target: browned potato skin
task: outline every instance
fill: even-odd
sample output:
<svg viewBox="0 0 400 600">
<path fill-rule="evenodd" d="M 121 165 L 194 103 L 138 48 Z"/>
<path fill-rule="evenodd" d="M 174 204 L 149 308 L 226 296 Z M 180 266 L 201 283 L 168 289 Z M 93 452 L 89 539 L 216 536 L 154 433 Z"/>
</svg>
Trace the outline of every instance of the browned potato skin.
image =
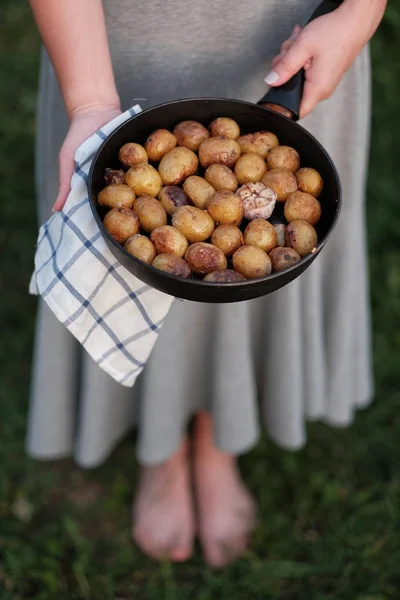
<svg viewBox="0 0 400 600">
<path fill-rule="evenodd" d="M 183 147 L 177 147 L 172 150 L 162 158 L 158 168 L 163 184 L 168 186 L 173 185 L 177 185 L 196 172 L 198 167 L 198 159 L 195 153 L 190 149 Z"/>
<path fill-rule="evenodd" d="M 215 227 L 214 222 L 208 213 L 196 207 L 190 206 L 179 207 L 172 217 L 172 224 L 190 243 L 194 243 L 204 241 L 210 237 Z"/>
<path fill-rule="evenodd" d="M 256 246 L 265 252 L 268 253 L 277 246 L 277 235 L 274 226 L 264 219 L 253 219 L 247 226 L 244 233 L 244 241 L 246 245 Z"/>
<path fill-rule="evenodd" d="M 176 137 L 169 131 L 165 129 L 159 129 L 150 134 L 145 143 L 145 149 L 147 153 L 149 160 L 159 162 L 162 158 L 162 157 L 176 147 L 177 143 Z"/>
<path fill-rule="evenodd" d="M 106 168 L 105 171 L 105 177 L 104 177 L 107 184 L 107 185 L 116 184 L 125 184 L 125 172 L 121 169 L 115 170 L 110 168 Z"/>
<path fill-rule="evenodd" d="M 128 143 L 120 148 L 118 157 L 120 161 L 125 167 L 129 168 L 136 165 L 148 162 L 148 157 L 145 148 L 139 144 L 135 143 Z"/>
<path fill-rule="evenodd" d="M 261 180 L 262 183 L 273 190 L 277 195 L 278 202 L 285 202 L 290 194 L 297 191 L 297 181 L 295 175 L 289 169 L 281 168 L 276 168 L 266 173 Z"/>
<path fill-rule="evenodd" d="M 162 187 L 162 181 L 160 175 L 154 167 L 146 163 L 141 163 L 130 168 L 126 175 L 126 182 L 135 192 L 136 196 L 149 195 L 155 198 L 157 197 Z"/>
<path fill-rule="evenodd" d="M 160 202 L 151 196 L 139 196 L 134 203 L 133 208 L 139 219 L 141 228 L 150 234 L 156 228 L 167 224 L 167 214 Z"/>
<path fill-rule="evenodd" d="M 321 216 L 321 204 L 313 195 L 298 191 L 289 196 L 284 207 L 284 216 L 289 223 L 295 220 L 303 220 L 307 221 L 312 225 L 317 224 Z"/>
<path fill-rule="evenodd" d="M 188 198 L 184 192 L 181 187 L 175 186 L 164 186 L 161 190 L 158 196 L 159 200 L 165 209 L 168 215 L 172 215 L 180 206 L 188 205 L 190 203 Z"/>
<path fill-rule="evenodd" d="M 240 128 L 236 121 L 230 118 L 221 117 L 216 119 L 211 123 L 209 128 L 212 137 L 216 137 L 220 136 L 227 137 L 231 139 L 236 140 L 240 135 Z"/>
<path fill-rule="evenodd" d="M 208 204 L 207 211 L 216 224 L 225 224 L 240 225 L 243 218 L 243 204 L 240 198 L 232 192 L 228 190 L 221 190 L 215 194 Z"/>
<path fill-rule="evenodd" d="M 236 192 L 238 188 L 238 181 L 233 171 L 228 167 L 224 165 L 220 164 L 214 164 L 206 169 L 204 177 L 213 187 L 216 191 L 223 190 L 229 190 L 233 192 Z"/>
<path fill-rule="evenodd" d="M 176 137 L 178 146 L 186 147 L 195 152 L 199 149 L 201 143 L 209 137 L 209 132 L 202 124 L 196 121 L 187 120 L 189 121 L 184 121 L 178 124 L 173 131 L 173 133 Z"/>
<path fill-rule="evenodd" d="M 234 172 L 240 185 L 248 183 L 255 183 L 261 181 L 267 170 L 267 166 L 264 160 L 260 155 L 253 153 L 248 153 L 241 156 L 235 164 Z"/>
<path fill-rule="evenodd" d="M 295 149 L 288 146 L 277 146 L 271 150 L 268 154 L 267 159 L 267 165 L 270 170 L 278 168 L 285 168 L 289 170 L 294 173 L 299 170 L 300 164 L 300 157 L 298 153 Z"/>
<path fill-rule="evenodd" d="M 206 140 L 199 146 L 199 160 L 202 167 L 206 169 L 213 164 L 222 164 L 230 168 L 232 168 L 241 155 L 240 147 L 236 141 L 229 138 L 218 136 L 220 137 L 213 137 Z"/>
<path fill-rule="evenodd" d="M 211 239 L 211 243 L 218 248 L 228 257 L 232 255 L 238 248 L 244 244 L 244 240 L 242 232 L 237 226 L 229 224 L 223 224 L 216 228 L 212 234 Z"/>
<path fill-rule="evenodd" d="M 146 236 L 139 234 L 135 234 L 126 241 L 124 245 L 125 249 L 131 254 L 138 259 L 147 264 L 151 265 L 156 255 L 156 250 L 152 242 Z"/>
<path fill-rule="evenodd" d="M 268 254 L 271 260 L 273 272 L 279 272 L 284 270 L 295 264 L 301 260 L 301 258 L 297 252 L 293 248 L 287 247 L 277 247 Z"/>
<path fill-rule="evenodd" d="M 203 280 L 210 283 L 226 283 L 244 281 L 247 279 L 241 274 L 231 269 L 224 269 L 226 270 L 216 271 L 212 272 L 206 275 Z"/>
<path fill-rule="evenodd" d="M 270 150 L 279 145 L 278 137 L 271 132 L 261 131 L 255 133 L 244 135 L 238 138 L 237 141 L 241 149 L 242 154 L 253 153 L 260 155 L 265 160 Z"/>
<path fill-rule="evenodd" d="M 180 257 L 183 257 L 188 247 L 188 243 L 186 239 L 178 230 L 173 227 L 168 225 L 164 225 L 153 230 L 150 237 L 151 241 L 154 245 L 158 254 L 165 254 L 169 253 L 174 254 Z"/>
<path fill-rule="evenodd" d="M 323 181 L 321 175 L 314 169 L 305 167 L 298 170 L 296 176 L 297 181 L 299 190 L 303 192 L 308 193 L 316 197 L 320 195 L 323 189 Z"/>
<path fill-rule="evenodd" d="M 138 217 L 131 209 L 125 208 L 113 208 L 105 215 L 103 223 L 105 227 L 112 237 L 119 243 L 123 244 L 132 236 L 138 233 L 140 225 Z"/>
<path fill-rule="evenodd" d="M 193 273 L 200 275 L 205 275 L 211 272 L 226 269 L 227 267 L 227 261 L 225 256 L 220 249 L 208 243 L 200 242 L 201 243 L 196 243 L 190 246 L 186 252 L 185 257 L 186 262 L 188 263 Z"/>
<path fill-rule="evenodd" d="M 185 180 L 183 185 L 183 189 L 187 196 L 197 208 L 205 209 L 208 203 L 215 194 L 215 190 L 210 183 L 209 183 L 203 178 L 195 175 L 189 177 Z"/>
<path fill-rule="evenodd" d="M 98 205 L 110 208 L 131 208 L 135 199 L 135 193 L 130 187 L 124 184 L 110 184 L 101 191 L 98 196 Z"/>
<path fill-rule="evenodd" d="M 270 257 L 262 250 L 255 246 L 244 245 L 235 252 L 232 258 L 234 270 L 242 274 L 248 279 L 263 277 L 270 274 L 272 267 Z"/>
<path fill-rule="evenodd" d="M 191 274 L 190 268 L 184 259 L 177 256 L 173 254 L 160 254 L 153 260 L 152 266 L 160 270 L 179 277 L 185 278 L 189 278 Z"/>
<path fill-rule="evenodd" d="M 286 245 L 294 249 L 302 258 L 310 254 L 314 248 L 316 248 L 318 241 L 317 233 L 312 225 L 306 221 L 298 220 L 289 223 L 286 229 L 285 236 Z"/>
</svg>

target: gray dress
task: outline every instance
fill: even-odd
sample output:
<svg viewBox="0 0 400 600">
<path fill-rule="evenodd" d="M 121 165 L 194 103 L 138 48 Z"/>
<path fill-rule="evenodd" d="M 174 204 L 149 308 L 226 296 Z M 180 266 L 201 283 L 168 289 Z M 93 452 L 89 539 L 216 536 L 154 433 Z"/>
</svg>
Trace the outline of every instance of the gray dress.
<svg viewBox="0 0 400 600">
<path fill-rule="evenodd" d="M 240 454 L 254 446 L 264 424 L 271 438 L 284 448 L 299 449 L 306 441 L 306 420 L 320 420 L 339 427 L 351 424 L 356 409 L 367 405 L 372 396 L 364 202 L 370 119 L 370 70 L 368 49 L 364 50 L 341 82 L 333 97 L 318 106 L 303 123 L 331 153 L 343 181 L 344 209 L 337 230 L 321 256 L 305 274 L 285 288 L 265 298 L 238 304 L 217 306 L 175 301 L 144 372 L 132 390 L 118 385 L 85 355 L 76 341 L 40 301 L 37 322 L 29 428 L 27 445 L 30 455 L 47 460 L 73 454 L 79 464 L 88 468 L 100 464 L 134 423 L 138 424 L 138 460 L 149 465 L 165 460 L 177 449 L 189 418 L 199 409 L 209 410 L 215 420 L 216 442 L 222 450 Z M 165 2 L 158 0 L 105 0 L 107 27 L 117 83 L 124 109 L 138 100 L 143 108 L 168 100 L 197 96 L 217 96 L 256 101 L 265 93 L 264 79 L 273 57 L 294 26 L 318 4 L 318 0 L 176 0 Z M 37 166 L 39 221 L 47 220 L 58 191 L 57 155 L 68 125 L 53 69 L 44 53 L 42 64 L 38 115 Z"/>
</svg>

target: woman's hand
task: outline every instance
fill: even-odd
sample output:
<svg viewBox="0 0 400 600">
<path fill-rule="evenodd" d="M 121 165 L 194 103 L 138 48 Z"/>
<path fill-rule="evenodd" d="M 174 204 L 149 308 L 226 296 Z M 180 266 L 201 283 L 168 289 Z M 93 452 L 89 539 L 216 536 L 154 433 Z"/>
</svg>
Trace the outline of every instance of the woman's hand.
<svg viewBox="0 0 400 600">
<path fill-rule="evenodd" d="M 53 212 L 61 211 L 69 194 L 71 186 L 71 181 L 74 171 L 74 158 L 76 151 L 81 144 L 100 128 L 120 114 L 122 113 L 118 106 L 99 106 L 77 110 L 71 116 L 70 128 L 61 148 L 59 156 L 59 193 L 53 208 Z"/>
<path fill-rule="evenodd" d="M 383 15 L 386 4 L 386 0 L 345 0 L 342 5 L 333 12 L 315 19 L 302 30 L 299 26 L 295 27 L 290 38 L 282 44 L 281 52 L 272 62 L 273 69 L 265 79 L 267 84 L 275 87 L 284 84 L 301 69 L 305 69 L 305 82 L 303 96 L 299 115 L 303 117 L 310 113 L 320 101 L 329 98 L 334 91 L 345 73 L 353 63 L 365 45 L 370 39 L 378 26 Z"/>
</svg>

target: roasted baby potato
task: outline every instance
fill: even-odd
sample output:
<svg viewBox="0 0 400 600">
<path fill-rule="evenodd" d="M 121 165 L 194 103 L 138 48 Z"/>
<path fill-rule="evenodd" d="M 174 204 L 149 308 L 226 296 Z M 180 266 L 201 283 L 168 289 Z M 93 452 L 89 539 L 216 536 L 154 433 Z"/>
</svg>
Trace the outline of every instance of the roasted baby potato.
<svg viewBox="0 0 400 600">
<path fill-rule="evenodd" d="M 175 276 L 185 278 L 189 278 L 191 274 L 190 268 L 184 259 L 179 257 L 174 254 L 160 254 L 153 260 L 152 266 L 159 270 L 163 271 Z"/>
<path fill-rule="evenodd" d="M 294 173 L 299 169 L 300 165 L 300 157 L 298 153 L 294 148 L 287 146 L 276 146 L 268 153 L 267 160 L 267 165 L 270 170 L 278 168 L 285 168 L 289 170 Z"/>
<path fill-rule="evenodd" d="M 115 170 L 110 168 L 106 168 L 105 171 L 105 177 L 104 177 L 107 184 L 107 185 L 116 184 L 125 184 L 125 172 L 121 169 Z"/>
<path fill-rule="evenodd" d="M 211 243 L 218 248 L 228 257 L 232 255 L 240 246 L 244 244 L 243 234 L 237 226 L 230 224 L 223 224 L 215 229 L 211 236 Z"/>
<path fill-rule="evenodd" d="M 225 137 L 214 137 L 204 140 L 199 148 L 199 160 L 202 167 L 206 169 L 213 164 L 222 164 L 230 168 L 234 166 L 234 165 L 239 158 L 241 153 L 240 147 L 235 140 Z"/>
<path fill-rule="evenodd" d="M 316 248 L 318 241 L 317 233 L 314 228 L 308 221 L 297 220 L 290 222 L 286 229 L 285 236 L 286 245 L 294 249 L 298 253 L 300 257 L 304 257 L 311 253 Z"/>
<path fill-rule="evenodd" d="M 159 200 L 165 209 L 168 215 L 172 215 L 180 206 L 188 205 L 190 203 L 188 198 L 184 192 L 181 187 L 175 186 L 164 186 L 161 190 L 158 196 Z"/>
<path fill-rule="evenodd" d="M 98 196 L 98 205 L 110 208 L 131 208 L 135 199 L 135 193 L 128 185 L 122 184 L 110 184 L 101 191 Z"/>
<path fill-rule="evenodd" d="M 268 253 L 277 246 L 277 235 L 274 226 L 264 219 L 253 219 L 247 226 L 244 233 L 244 244 L 252 246 L 257 246 L 265 252 Z"/>
<path fill-rule="evenodd" d="M 310 194 L 317 197 L 321 194 L 323 187 L 323 181 L 321 176 L 315 169 L 309 168 L 302 168 L 297 171 L 296 176 L 298 187 L 300 191 Z"/>
<path fill-rule="evenodd" d="M 295 264 L 301 260 L 301 258 L 297 252 L 293 248 L 289 247 L 276 247 L 268 254 L 271 260 L 273 272 L 279 272 L 286 269 Z"/>
<path fill-rule="evenodd" d="M 207 211 L 216 224 L 227 224 L 240 225 L 243 218 L 243 204 L 239 196 L 228 190 L 221 190 L 216 193 L 209 202 L 207 206 Z"/>
<path fill-rule="evenodd" d="M 295 175 L 290 170 L 282 168 L 276 168 L 266 173 L 261 180 L 263 184 L 271 188 L 276 193 L 278 202 L 282 202 L 286 201 L 289 195 L 297 191 L 297 181 Z"/>
<path fill-rule="evenodd" d="M 123 244 L 132 236 L 138 233 L 140 225 L 138 217 L 130 208 L 113 208 L 105 215 L 103 223 L 110 235 L 119 243 Z"/>
<path fill-rule="evenodd" d="M 311 225 L 315 225 L 320 220 L 321 214 L 321 206 L 319 201 L 315 197 L 310 194 L 298 191 L 289 196 L 284 207 L 284 214 L 287 221 L 291 222 L 295 220 L 303 220 L 308 221 Z"/>
<path fill-rule="evenodd" d="M 238 181 L 233 171 L 224 165 L 220 164 L 214 164 L 206 169 L 204 176 L 207 182 L 211 184 L 216 191 L 223 190 L 229 190 L 235 193 L 238 188 Z"/>
<path fill-rule="evenodd" d="M 183 189 L 185 193 L 195 206 L 201 209 L 205 209 L 208 203 L 215 194 L 215 190 L 210 183 L 209 183 L 203 178 L 195 175 L 189 177 L 185 180 L 183 185 Z"/>
<path fill-rule="evenodd" d="M 240 185 L 258 182 L 262 179 L 267 170 L 267 165 L 260 155 L 252 153 L 248 153 L 241 156 L 235 164 L 234 172 Z"/>
<path fill-rule="evenodd" d="M 221 117 L 216 119 L 211 123 L 209 128 L 211 133 L 211 137 L 217 137 L 221 136 L 229 138 L 235 140 L 240 136 L 240 128 L 236 121 L 230 118 Z"/>
<path fill-rule="evenodd" d="M 191 150 L 185 147 L 177 147 L 166 154 L 161 160 L 158 171 L 164 184 L 168 186 L 173 185 L 177 185 L 196 172 L 198 167 L 198 159 L 195 153 Z"/>
<path fill-rule="evenodd" d="M 201 242 L 190 245 L 186 252 L 185 257 L 186 262 L 188 263 L 192 272 L 199 275 L 205 275 L 211 272 L 226 269 L 227 267 L 227 261 L 222 251 L 218 248 L 208 243 Z"/>
<path fill-rule="evenodd" d="M 196 207 L 190 206 L 181 206 L 172 216 L 172 225 L 191 243 L 202 241 L 204 241 L 210 237 L 215 227 L 213 220 L 207 212 Z"/>
<path fill-rule="evenodd" d="M 176 147 L 177 143 L 176 137 L 169 131 L 165 129 L 159 129 L 150 134 L 145 143 L 145 149 L 147 153 L 149 160 L 159 162 L 162 158 L 162 157 Z"/>
<path fill-rule="evenodd" d="M 135 234 L 126 241 L 124 245 L 125 249 L 131 254 L 138 259 L 147 264 L 151 265 L 156 255 L 156 250 L 153 244 L 150 239 L 143 235 L 139 234 Z"/>
<path fill-rule="evenodd" d="M 121 147 L 118 157 L 120 161 L 125 167 L 129 168 L 139 164 L 148 162 L 148 157 L 145 149 L 142 145 L 135 143 L 127 143 Z"/>
<path fill-rule="evenodd" d="M 271 132 L 261 131 L 255 133 L 244 135 L 238 138 L 237 141 L 241 149 L 242 154 L 253 153 L 260 155 L 265 160 L 270 150 L 279 144 L 278 138 Z"/>
<path fill-rule="evenodd" d="M 153 230 L 150 237 L 151 241 L 154 245 L 158 254 L 164 254 L 171 253 L 181 257 L 183 257 L 188 247 L 188 243 L 185 237 L 175 228 L 168 225 L 164 225 Z"/>
<path fill-rule="evenodd" d="M 209 132 L 202 124 L 196 121 L 187 120 L 178 124 L 173 131 L 179 146 L 185 147 L 195 152 L 199 149 L 200 144 L 209 137 Z"/>
<path fill-rule="evenodd" d="M 234 253 L 232 258 L 234 270 L 240 273 L 249 279 L 263 277 L 270 274 L 272 269 L 270 257 L 262 250 L 256 246 L 243 245 Z"/>
<path fill-rule="evenodd" d="M 149 195 L 155 198 L 160 192 L 162 185 L 161 177 L 155 168 L 148 164 L 142 163 L 130 168 L 126 175 L 126 182 L 135 192 L 136 196 Z"/>
<path fill-rule="evenodd" d="M 225 269 L 220 271 L 214 271 L 206 275 L 203 280 L 204 281 L 212 283 L 226 283 L 244 281 L 247 279 L 241 274 L 231 269 Z"/>
<path fill-rule="evenodd" d="M 140 196 L 135 201 L 133 207 L 134 212 L 136 213 L 139 219 L 141 228 L 146 232 L 150 233 L 157 228 L 167 224 L 167 215 L 165 209 L 158 200 L 150 196 Z"/>
</svg>

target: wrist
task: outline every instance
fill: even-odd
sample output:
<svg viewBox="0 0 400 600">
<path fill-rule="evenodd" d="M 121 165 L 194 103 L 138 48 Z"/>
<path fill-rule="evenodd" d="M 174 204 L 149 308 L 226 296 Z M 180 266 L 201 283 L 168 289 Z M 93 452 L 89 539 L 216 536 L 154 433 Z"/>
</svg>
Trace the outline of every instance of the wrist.
<svg viewBox="0 0 400 600">
<path fill-rule="evenodd" d="M 91 114 L 109 112 L 121 113 L 121 106 L 118 98 L 117 101 L 108 103 L 102 101 L 100 102 L 83 103 L 78 105 L 70 111 L 68 113 L 69 119 L 71 120 L 74 118 Z"/>
<path fill-rule="evenodd" d="M 117 92 L 115 86 L 106 84 L 102 89 L 95 90 L 96 86 L 92 86 L 90 90 L 86 90 L 79 86 L 75 88 L 71 87 L 63 94 L 68 116 L 70 120 L 75 116 L 95 112 L 100 112 L 106 110 L 121 110 L 120 100 Z"/>
</svg>

